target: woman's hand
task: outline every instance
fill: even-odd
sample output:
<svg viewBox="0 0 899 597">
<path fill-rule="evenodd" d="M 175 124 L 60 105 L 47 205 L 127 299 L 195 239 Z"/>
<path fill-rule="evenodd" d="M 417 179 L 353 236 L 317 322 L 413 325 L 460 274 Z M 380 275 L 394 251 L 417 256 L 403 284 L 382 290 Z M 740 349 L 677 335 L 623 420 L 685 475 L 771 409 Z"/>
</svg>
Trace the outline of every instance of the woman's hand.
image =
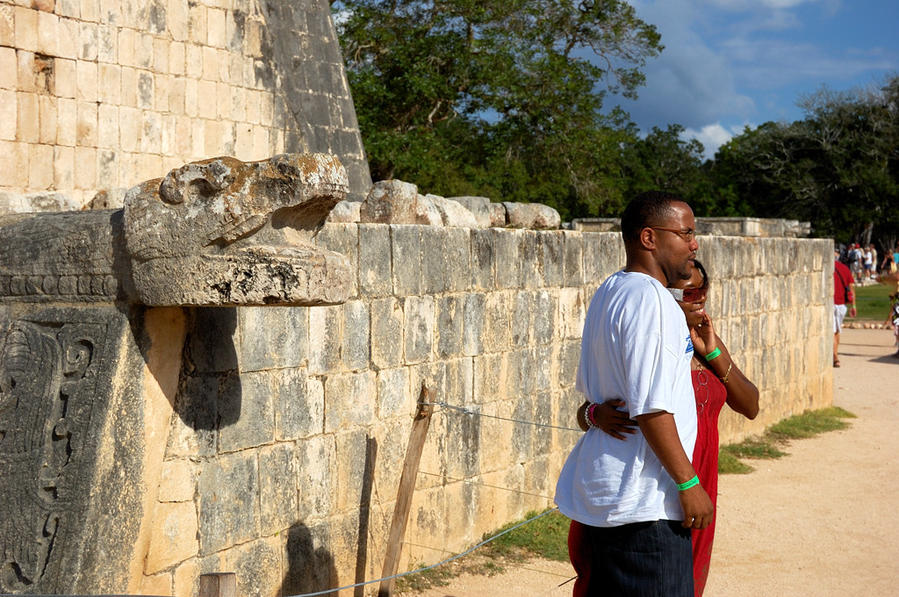
<svg viewBox="0 0 899 597">
<path fill-rule="evenodd" d="M 622 440 L 626 439 L 626 435 L 633 434 L 636 432 L 637 423 L 628 417 L 627 413 L 617 409 L 626 405 L 622 399 L 610 399 L 605 402 L 600 404 L 593 408 L 593 421 L 594 425 L 606 433 L 617 439 Z"/>
<path fill-rule="evenodd" d="M 710 317 L 707 313 L 703 311 L 699 322 L 694 326 L 690 327 L 690 333 L 695 352 L 699 355 L 703 357 L 718 348 L 717 341 L 717 337 Z"/>
</svg>

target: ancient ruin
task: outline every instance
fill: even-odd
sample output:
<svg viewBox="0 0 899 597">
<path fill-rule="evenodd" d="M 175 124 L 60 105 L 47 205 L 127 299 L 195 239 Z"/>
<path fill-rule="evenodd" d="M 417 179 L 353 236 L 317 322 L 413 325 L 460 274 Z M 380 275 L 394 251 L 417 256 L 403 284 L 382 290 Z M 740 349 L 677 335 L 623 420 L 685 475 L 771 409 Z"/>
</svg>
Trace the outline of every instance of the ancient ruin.
<svg viewBox="0 0 899 597">
<path fill-rule="evenodd" d="M 328 6 L 325 2 L 70 0 L 23 2 L 0 0 L 0 476 L 0 593 L 198 595 L 201 574 L 233 571 L 239 596 L 283 597 L 377 579 L 381 570 L 406 445 L 422 383 L 439 400 L 424 446 L 399 568 L 441 559 L 527 511 L 548 507 L 560 465 L 574 440 L 574 377 L 586 304 L 600 281 L 624 265 L 620 235 L 595 222 L 567 225 L 547 206 L 495 202 L 483 197 L 443 198 L 396 180 L 371 185 Z M 722 415 L 722 440 L 737 440 L 787 415 L 831 403 L 830 324 L 831 244 L 803 238 L 797 222 L 710 222 L 699 251 L 713 279 L 709 305 L 718 329 L 762 392 L 762 413 L 755 422 Z"/>
</svg>

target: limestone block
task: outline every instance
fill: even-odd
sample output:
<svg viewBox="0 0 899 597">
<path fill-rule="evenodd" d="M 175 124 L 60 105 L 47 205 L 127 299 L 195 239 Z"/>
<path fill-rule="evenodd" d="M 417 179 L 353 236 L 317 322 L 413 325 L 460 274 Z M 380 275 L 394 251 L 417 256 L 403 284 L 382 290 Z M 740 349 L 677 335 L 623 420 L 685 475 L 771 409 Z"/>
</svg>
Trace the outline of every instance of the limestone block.
<svg viewBox="0 0 899 597">
<path fill-rule="evenodd" d="M 145 182 L 129 190 L 125 200 L 125 233 L 135 284 L 141 301 L 148 305 L 249 304 L 309 304 L 342 302 L 350 294 L 352 275 L 345 257 L 312 246 L 308 233 L 323 222 L 328 212 L 347 192 L 346 172 L 333 156 L 313 155 L 280 155 L 265 161 L 246 163 L 230 158 L 218 158 L 189 164 L 169 173 L 164 179 Z"/>
<path fill-rule="evenodd" d="M 441 359 L 456 357 L 462 355 L 463 341 L 464 303 L 463 298 L 456 296 L 446 296 L 437 298 L 436 302 L 437 318 L 437 335 L 436 356 Z"/>
<path fill-rule="evenodd" d="M 377 224 L 359 224 L 359 277 L 360 291 L 367 296 L 384 296 L 390 294 L 393 288 L 391 271 L 390 240 L 390 227 Z"/>
<path fill-rule="evenodd" d="M 393 293 L 398 296 L 415 295 L 421 293 L 421 263 L 422 259 L 421 234 L 421 226 L 391 225 L 391 245 L 393 276 Z"/>
<path fill-rule="evenodd" d="M 171 572 L 165 571 L 158 574 L 142 577 L 140 583 L 140 594 L 145 595 L 167 595 L 172 594 L 172 576 Z"/>
<path fill-rule="evenodd" d="M 481 457 L 491 451 L 481 446 L 481 439 L 480 428 L 483 421 L 482 417 L 466 416 L 457 416 L 447 427 L 444 442 L 444 449 L 446 456 L 446 476 L 453 478 L 464 478 L 478 475 L 481 467 Z M 467 510 L 471 504 L 471 500 L 456 502 L 460 506 L 452 510 Z"/>
<path fill-rule="evenodd" d="M 435 195 L 427 195 L 426 197 L 431 201 L 441 216 L 442 225 L 448 227 L 475 228 L 479 227 L 476 219 L 470 211 L 458 202 Z"/>
<path fill-rule="evenodd" d="M 382 420 L 388 418 L 405 415 L 413 411 L 417 396 L 413 396 L 409 384 L 409 370 L 405 367 L 390 369 L 382 369 L 377 374 L 377 393 L 378 397 L 377 406 L 377 419 Z"/>
<path fill-rule="evenodd" d="M 553 342 L 555 336 L 556 324 L 556 316 L 558 312 L 556 291 L 540 290 L 534 294 L 534 305 L 532 335 L 532 342 L 539 345 L 549 344 Z"/>
<path fill-rule="evenodd" d="M 561 224 L 561 220 L 560 216 L 556 210 L 546 205 L 535 203 L 523 203 L 503 202 L 506 212 L 507 226 L 511 228 L 542 229 L 558 229 Z"/>
<path fill-rule="evenodd" d="M 546 345 L 531 348 L 534 361 L 534 377 L 535 389 L 540 392 L 549 392 L 555 389 L 554 380 L 557 376 L 558 370 L 556 359 L 554 357 L 552 347 Z"/>
<path fill-rule="evenodd" d="M 396 180 L 375 182 L 365 199 L 360 206 L 360 223 L 406 224 L 427 223 L 419 221 L 417 214 L 418 193 L 416 185 Z"/>
<path fill-rule="evenodd" d="M 512 312 L 511 299 L 509 294 L 502 292 L 494 292 L 486 294 L 484 324 L 482 340 L 485 352 L 500 352 L 508 349 L 511 341 L 511 327 L 510 320 Z"/>
<path fill-rule="evenodd" d="M 568 287 L 577 287 L 582 285 L 587 281 L 584 276 L 585 274 L 583 265 L 584 261 L 584 237 L 582 233 L 565 231 L 563 235 L 563 284 Z"/>
<path fill-rule="evenodd" d="M 295 523 L 281 539 L 282 546 L 281 570 L 283 579 L 278 593 L 295 595 L 318 592 L 340 585 L 334 556 L 332 552 L 331 535 L 332 526 L 331 521 L 317 521 L 310 524 L 304 516 L 301 522 Z"/>
<path fill-rule="evenodd" d="M 548 287 L 556 287 L 561 286 L 562 282 L 563 266 L 563 234 L 561 231 L 547 231 L 537 233 L 537 251 L 540 269 L 544 285 Z"/>
<path fill-rule="evenodd" d="M 348 297 L 356 297 L 358 293 L 357 277 L 355 273 L 358 268 L 358 228 L 357 224 L 333 223 L 328 222 L 315 234 L 315 247 L 336 253 L 344 257 L 348 263 L 350 274 L 347 280 L 349 291 Z"/>
<path fill-rule="evenodd" d="M 458 203 L 470 212 L 474 218 L 476 225 L 470 227 L 484 228 L 505 226 L 505 210 L 500 203 L 491 203 L 490 199 L 486 197 L 464 196 L 462 197 L 451 197 L 449 199 Z"/>
<path fill-rule="evenodd" d="M 282 441 L 309 437 L 324 432 L 324 386 L 319 379 L 307 377 L 307 373 L 303 368 L 277 371 L 273 393 L 276 439 Z"/>
<path fill-rule="evenodd" d="M 269 371 L 245 373 L 239 376 L 231 375 L 226 377 L 218 407 L 219 430 L 218 447 L 219 452 L 230 452 L 259 446 L 270 443 L 274 440 L 275 432 L 274 395 L 280 383 L 276 373 Z"/>
<path fill-rule="evenodd" d="M 446 291 L 451 292 L 467 292 L 471 285 L 470 241 L 471 235 L 469 229 L 449 228 L 446 230 L 444 262 L 446 282 Z"/>
<path fill-rule="evenodd" d="M 259 474 L 260 532 L 264 537 L 289 528 L 298 518 L 298 494 L 295 482 L 298 473 L 293 444 L 281 444 L 262 449 L 259 454 Z"/>
<path fill-rule="evenodd" d="M 299 520 L 314 520 L 324 518 L 333 512 L 336 502 L 336 481 L 331 472 L 336 470 L 336 447 L 333 435 L 319 435 L 297 442 L 296 449 L 298 472 L 298 506 Z"/>
<path fill-rule="evenodd" d="M 366 470 L 368 444 L 367 440 L 368 430 L 358 429 L 335 434 L 336 454 L 336 461 L 337 467 L 335 473 L 338 490 L 337 495 L 336 506 L 339 511 L 355 510 L 359 508 L 364 487 L 368 484 L 369 488 L 372 479 L 363 474 Z"/>
<path fill-rule="evenodd" d="M 517 230 L 492 230 L 495 234 L 495 240 L 494 267 L 496 275 L 496 285 L 498 289 L 511 288 L 519 288 L 521 284 L 520 259 L 519 250 L 524 232 Z"/>
<path fill-rule="evenodd" d="M 313 374 L 324 374 L 339 369 L 341 361 L 341 352 L 343 344 L 343 309 L 336 307 L 314 307 L 309 310 L 309 345 L 311 349 L 309 355 L 309 371 Z"/>
<path fill-rule="evenodd" d="M 159 494 L 158 498 L 160 502 L 189 502 L 193 500 L 196 489 L 196 480 L 197 476 L 195 464 L 191 460 L 179 458 L 167 460 L 163 464 L 160 476 Z"/>
<path fill-rule="evenodd" d="M 245 372 L 267 369 L 297 367 L 305 363 L 307 357 L 308 337 L 308 316 L 309 312 L 307 308 L 290 308 L 273 309 L 262 307 L 245 307 L 238 309 L 238 331 L 239 335 L 238 356 L 240 370 Z"/>
<path fill-rule="evenodd" d="M 534 309 L 534 295 L 528 291 L 520 291 L 513 294 L 513 312 L 510 323 L 511 325 L 511 345 L 520 347 L 529 345 L 532 341 L 531 335 L 531 331 L 533 327 L 533 319 L 536 315 Z"/>
<path fill-rule="evenodd" d="M 464 296 L 463 317 L 463 353 L 467 356 L 481 355 L 484 351 L 484 345 L 483 341 L 485 314 L 486 296 L 481 293 L 469 293 Z"/>
<path fill-rule="evenodd" d="M 240 452 L 233 454 L 220 456 L 203 464 L 200 469 L 198 485 L 199 526 L 198 531 L 201 555 L 213 553 L 229 546 L 248 541 L 257 536 L 259 479 L 256 454 L 249 452 Z"/>
<path fill-rule="evenodd" d="M 427 226 L 438 227 L 443 226 L 443 218 L 433 198 L 436 196 L 430 195 L 423 196 L 419 195 L 416 201 L 415 206 L 416 223 Z"/>
<path fill-rule="evenodd" d="M 368 368 L 370 359 L 370 317 L 367 303 L 360 301 L 351 301 L 344 304 L 344 328 L 342 353 L 342 358 L 345 368 L 356 371 Z"/>
<path fill-rule="evenodd" d="M 361 207 L 362 203 L 357 201 L 342 200 L 336 204 L 327 217 L 327 222 L 342 223 L 356 223 L 360 222 L 361 216 Z"/>
<path fill-rule="evenodd" d="M 449 235 L 444 227 L 421 227 L 421 294 L 438 294 L 443 292 L 447 289 L 446 270 L 446 248 Z"/>
<path fill-rule="evenodd" d="M 435 299 L 430 296 L 413 297 L 404 298 L 404 359 L 406 363 L 419 363 L 431 359 L 435 335 Z"/>
<path fill-rule="evenodd" d="M 374 371 L 365 371 L 358 373 L 331 375 L 326 378 L 324 385 L 325 407 L 325 433 L 331 433 L 343 430 L 353 426 L 362 426 L 370 424 L 374 416 L 374 407 L 376 399 L 376 380 Z"/>
<path fill-rule="evenodd" d="M 5 191 L 0 191 L 0 214 L 63 211 L 72 211 L 79 208 L 74 198 L 67 194 L 56 192 L 49 192 L 22 194 Z"/>
<path fill-rule="evenodd" d="M 230 548 L 201 560 L 203 572 L 233 571 L 236 579 L 236 594 L 248 597 L 278 597 L 281 591 L 282 577 L 282 559 L 281 548 L 283 541 L 280 535 L 256 540 Z"/>
<path fill-rule="evenodd" d="M 537 365 L 535 352 L 529 348 L 517 350 L 510 353 L 510 358 L 516 362 L 514 366 L 519 376 L 517 384 L 518 394 L 513 394 L 513 396 L 525 398 L 529 400 L 533 400 L 534 394 L 537 389 Z M 533 420 L 532 417 L 523 420 Z"/>
<path fill-rule="evenodd" d="M 543 282 L 538 255 L 537 235 L 534 231 L 526 230 L 521 234 L 518 253 L 519 257 L 519 272 L 520 286 L 526 288 L 537 288 L 543 286 Z"/>
<path fill-rule="evenodd" d="M 171 421 L 166 449 L 166 458 L 208 457 L 214 455 L 216 450 L 216 413 L 219 396 L 220 377 L 213 375 L 203 375 L 199 376 L 187 376 L 181 382 L 181 390 L 176 398 L 175 413 Z"/>
<path fill-rule="evenodd" d="M 496 288 L 496 281 L 494 273 L 494 263 L 495 245 L 497 234 L 495 230 L 471 230 L 471 251 L 470 255 L 471 271 L 471 286 L 476 289 L 487 290 L 492 290 Z"/>
<path fill-rule="evenodd" d="M 154 574 L 197 555 L 198 551 L 197 530 L 198 532 L 196 505 L 192 502 L 176 502 L 174 503 L 159 503 L 156 507 L 154 523 L 151 528 L 150 543 L 144 570 L 145 574 Z"/>
<path fill-rule="evenodd" d="M 577 370 L 580 359 L 581 347 L 580 340 L 563 341 L 559 349 L 558 361 L 559 365 L 559 376 L 558 378 L 559 386 L 565 388 L 574 387 L 576 379 Z"/>
<path fill-rule="evenodd" d="M 371 316 L 371 360 L 374 367 L 382 369 L 403 365 L 403 354 L 399 347 L 403 345 L 404 340 L 403 323 L 404 319 L 403 310 L 403 302 L 391 297 L 383 299 L 372 300 L 370 308 Z"/>
</svg>

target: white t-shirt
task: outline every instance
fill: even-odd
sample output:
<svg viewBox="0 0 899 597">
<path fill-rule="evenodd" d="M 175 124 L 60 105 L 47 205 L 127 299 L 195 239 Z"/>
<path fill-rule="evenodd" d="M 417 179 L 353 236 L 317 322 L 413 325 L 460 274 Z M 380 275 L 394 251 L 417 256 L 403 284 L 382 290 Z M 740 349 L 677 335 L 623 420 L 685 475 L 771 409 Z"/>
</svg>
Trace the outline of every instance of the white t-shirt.
<svg viewBox="0 0 899 597">
<path fill-rule="evenodd" d="M 692 459 L 697 425 L 695 401 L 690 369 L 693 347 L 683 313 L 669 292 L 655 279 L 645 274 L 621 271 L 607 279 L 592 298 L 586 317 L 576 387 L 592 402 L 600 403 L 613 398 L 624 399 L 631 417 L 661 411 L 672 412 L 685 453 Z M 557 484 L 555 501 L 563 515 L 588 525 L 606 527 L 656 520 L 683 520 L 677 486 L 639 431 L 621 441 L 594 427 L 582 436 L 568 457 Z"/>
</svg>

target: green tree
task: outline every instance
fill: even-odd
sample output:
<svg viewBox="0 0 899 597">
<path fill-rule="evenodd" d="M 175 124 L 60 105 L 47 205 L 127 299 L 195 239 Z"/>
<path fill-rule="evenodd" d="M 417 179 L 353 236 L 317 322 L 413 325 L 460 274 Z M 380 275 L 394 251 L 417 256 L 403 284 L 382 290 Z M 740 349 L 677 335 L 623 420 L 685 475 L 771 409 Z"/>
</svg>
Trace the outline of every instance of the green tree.
<svg viewBox="0 0 899 597">
<path fill-rule="evenodd" d="M 628 137 L 622 126 L 627 117 L 618 110 L 603 113 L 603 102 L 609 92 L 632 98 L 644 80 L 641 67 L 662 50 L 657 29 L 639 19 L 633 7 L 621 0 L 392 0 L 342 0 L 333 4 L 362 135 L 374 179 L 400 177 L 443 195 L 466 193 L 490 194 L 496 199 L 545 202 L 558 207 L 564 216 L 620 209 L 622 189 L 616 186 L 620 145 Z"/>
<path fill-rule="evenodd" d="M 712 171 L 718 188 L 726 189 L 750 206 L 753 215 L 764 217 L 785 217 L 811 221 L 816 235 L 833 237 L 844 242 L 851 240 L 866 241 L 865 236 L 875 233 L 883 245 L 893 242 L 899 230 L 899 214 L 896 207 L 899 202 L 899 77 L 892 77 L 880 90 L 856 90 L 838 93 L 825 88 L 801 100 L 807 117 L 792 123 L 766 123 L 755 129 L 747 129 L 719 150 Z"/>
</svg>

